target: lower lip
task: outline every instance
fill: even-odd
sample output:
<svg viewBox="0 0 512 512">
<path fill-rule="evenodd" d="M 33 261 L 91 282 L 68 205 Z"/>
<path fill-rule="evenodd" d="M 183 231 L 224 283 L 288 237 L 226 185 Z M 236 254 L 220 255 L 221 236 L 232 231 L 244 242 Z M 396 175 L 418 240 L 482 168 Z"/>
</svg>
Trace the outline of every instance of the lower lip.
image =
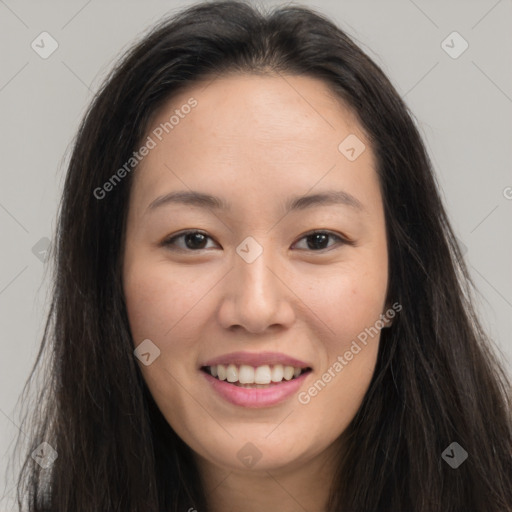
<svg viewBox="0 0 512 512">
<path fill-rule="evenodd" d="M 311 371 L 301 374 L 300 376 L 289 381 L 284 381 L 266 388 L 248 388 L 240 387 L 218 379 L 203 371 L 200 371 L 216 392 L 223 398 L 234 405 L 251 408 L 260 408 L 267 407 L 281 403 L 297 392 Z"/>
</svg>

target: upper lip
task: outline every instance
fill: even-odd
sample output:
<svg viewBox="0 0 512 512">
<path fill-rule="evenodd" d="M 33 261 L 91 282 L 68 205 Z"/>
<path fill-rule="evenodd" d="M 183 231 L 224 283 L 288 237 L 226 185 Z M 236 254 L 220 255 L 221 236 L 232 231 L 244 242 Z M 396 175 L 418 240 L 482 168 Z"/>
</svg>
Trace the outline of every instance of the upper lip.
<svg viewBox="0 0 512 512">
<path fill-rule="evenodd" d="M 257 366 L 281 364 L 285 366 L 292 366 L 298 368 L 312 368 L 309 364 L 296 358 L 281 353 L 273 352 L 263 352 L 255 353 L 240 351 L 222 355 L 212 358 L 200 366 L 213 366 L 221 364 L 226 365 L 232 364 L 236 365 L 240 365 L 244 364 L 257 367 Z"/>
</svg>

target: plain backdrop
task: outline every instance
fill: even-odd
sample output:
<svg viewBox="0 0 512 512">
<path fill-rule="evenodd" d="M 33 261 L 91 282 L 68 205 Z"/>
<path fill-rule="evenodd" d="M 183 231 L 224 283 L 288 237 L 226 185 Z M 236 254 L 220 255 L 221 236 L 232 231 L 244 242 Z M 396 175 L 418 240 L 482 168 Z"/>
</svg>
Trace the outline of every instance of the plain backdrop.
<svg viewBox="0 0 512 512">
<path fill-rule="evenodd" d="M 47 246 L 53 240 L 57 208 L 72 140 L 81 117 L 106 73 L 120 55 L 155 22 L 193 2 L 159 1 L 30 1 L 0 0 L 0 132 L 1 150 L 0 209 L 1 244 L 0 287 L 1 348 L 0 367 L 0 452 L 1 510 L 11 510 L 17 460 L 6 466 L 20 425 L 18 398 L 37 354 L 48 309 L 49 274 L 45 257 Z M 325 0 L 294 3 L 310 6 L 331 17 L 383 68 L 414 114 L 430 154 L 452 224 L 465 250 L 465 257 L 478 290 L 477 303 L 483 323 L 512 372 L 512 167 L 512 1 L 506 0 L 411 1 Z M 285 4 L 278 1 L 260 1 L 263 6 Z M 58 45 L 52 55 L 42 58 L 53 46 Z"/>
</svg>

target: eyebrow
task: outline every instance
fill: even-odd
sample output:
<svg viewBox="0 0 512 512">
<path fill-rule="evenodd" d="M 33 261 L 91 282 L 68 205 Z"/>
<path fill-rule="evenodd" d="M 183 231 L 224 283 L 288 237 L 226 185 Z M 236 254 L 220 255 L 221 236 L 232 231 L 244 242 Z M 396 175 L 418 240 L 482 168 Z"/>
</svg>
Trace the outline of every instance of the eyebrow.
<svg viewBox="0 0 512 512">
<path fill-rule="evenodd" d="M 290 198 L 285 202 L 285 209 L 286 213 L 297 210 L 303 210 L 309 208 L 318 206 L 341 205 L 348 206 L 357 210 L 364 211 L 364 206 L 356 197 L 344 191 L 327 191 L 310 195 L 299 196 Z M 146 210 L 146 213 L 151 212 L 162 206 L 172 204 L 181 204 L 216 210 L 230 210 L 232 205 L 219 197 L 195 191 L 176 191 L 158 197 L 150 203 Z"/>
</svg>

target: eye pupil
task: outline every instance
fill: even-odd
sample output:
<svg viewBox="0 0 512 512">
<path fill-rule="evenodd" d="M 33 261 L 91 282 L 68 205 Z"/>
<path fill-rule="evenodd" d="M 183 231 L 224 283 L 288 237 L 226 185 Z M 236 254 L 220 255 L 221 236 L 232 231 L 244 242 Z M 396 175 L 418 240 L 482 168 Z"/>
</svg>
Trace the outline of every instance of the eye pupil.
<svg viewBox="0 0 512 512">
<path fill-rule="evenodd" d="M 323 249 L 325 248 L 324 243 L 328 241 L 329 234 L 320 233 L 316 233 L 311 235 L 307 236 L 308 240 L 308 247 L 311 249 Z M 309 242 L 312 241 L 312 243 Z"/>
<path fill-rule="evenodd" d="M 179 245 L 183 251 L 184 249 L 183 244 L 189 251 L 205 249 L 210 238 L 209 236 L 199 231 L 190 231 L 174 237 L 164 242 L 164 245 L 169 246 L 174 246 Z M 311 251 L 322 251 L 330 247 L 329 243 L 331 236 L 335 239 L 339 240 L 338 245 L 342 240 L 340 237 L 329 232 L 317 231 L 319 232 L 313 232 L 308 235 L 304 235 L 301 240 L 301 244 L 305 239 L 307 242 L 307 249 Z M 182 241 L 180 244 L 175 243 L 178 238 Z"/>
<path fill-rule="evenodd" d="M 193 249 L 202 249 L 206 241 L 206 237 L 204 234 L 197 232 L 193 233 L 190 233 L 185 235 L 185 242 L 188 248 Z"/>
</svg>

